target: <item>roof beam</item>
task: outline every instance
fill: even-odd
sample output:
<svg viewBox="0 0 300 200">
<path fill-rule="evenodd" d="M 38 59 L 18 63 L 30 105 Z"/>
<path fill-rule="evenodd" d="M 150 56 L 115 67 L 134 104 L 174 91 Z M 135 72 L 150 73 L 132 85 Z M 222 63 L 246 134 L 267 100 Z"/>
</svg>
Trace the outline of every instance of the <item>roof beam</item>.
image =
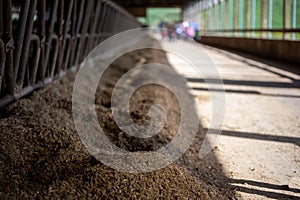
<svg viewBox="0 0 300 200">
<path fill-rule="evenodd" d="M 142 17 L 146 16 L 146 7 L 137 7 L 131 8 L 133 7 L 126 7 L 128 8 L 124 8 L 133 15 L 137 17 Z"/>
</svg>

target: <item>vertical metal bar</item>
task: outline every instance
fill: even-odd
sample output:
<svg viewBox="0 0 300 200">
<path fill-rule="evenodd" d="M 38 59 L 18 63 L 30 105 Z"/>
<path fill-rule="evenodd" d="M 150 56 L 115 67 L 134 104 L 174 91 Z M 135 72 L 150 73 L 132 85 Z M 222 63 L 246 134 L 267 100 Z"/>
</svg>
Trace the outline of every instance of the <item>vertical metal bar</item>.
<svg viewBox="0 0 300 200">
<path fill-rule="evenodd" d="M 109 4 L 107 4 L 105 15 L 104 20 L 102 31 L 102 32 L 106 34 L 107 30 L 107 24 L 108 24 L 111 12 L 111 6 L 110 8 Z"/>
<path fill-rule="evenodd" d="M 40 41 L 38 36 L 34 35 L 33 35 L 31 40 L 34 51 L 34 55 L 32 56 L 33 60 L 32 67 L 31 66 L 29 70 L 30 70 L 29 83 L 30 85 L 34 86 L 34 85 L 36 81 L 36 76 L 39 62 L 40 54 Z"/>
<path fill-rule="evenodd" d="M 204 17 L 206 27 L 205 30 L 210 30 L 211 24 L 210 26 L 211 21 L 211 17 L 210 12 L 211 14 L 211 9 L 210 9 L 207 7 L 206 7 L 205 14 L 205 19 Z M 206 6 L 207 6 L 208 6 L 208 2 L 206 2 Z M 206 33 L 205 33 L 203 34 L 208 34 Z"/>
<path fill-rule="evenodd" d="M 244 9 L 243 11 L 244 7 L 244 0 L 239 0 L 239 10 L 238 14 L 239 22 L 239 29 L 243 29 L 244 27 Z M 244 35 L 242 32 L 238 35 L 242 35 L 242 36 Z"/>
<path fill-rule="evenodd" d="M 229 11 L 228 13 L 229 8 L 229 4 L 230 2 L 229 1 L 225 1 L 224 4 L 225 4 L 224 7 L 225 23 L 225 28 L 223 29 L 228 30 L 229 28 Z M 226 35 L 224 36 L 228 36 L 228 32 L 223 33 Z"/>
<path fill-rule="evenodd" d="M 81 32 L 81 38 L 79 43 L 77 52 L 76 56 L 75 60 L 76 58 L 75 64 L 79 64 L 79 62 L 81 62 L 83 56 L 84 48 L 84 43 L 86 40 L 86 35 L 88 28 L 90 20 L 91 12 L 93 8 L 94 4 L 94 0 L 89 0 L 86 8 L 84 21 L 83 26 Z"/>
<path fill-rule="evenodd" d="M 238 29 L 239 27 L 239 0 L 234 0 L 234 5 L 233 3 L 234 7 L 234 29 Z M 236 32 L 235 31 L 234 36 L 238 36 L 239 34 L 240 33 Z"/>
<path fill-rule="evenodd" d="M 215 14 L 215 30 L 219 30 L 219 26 L 220 22 L 219 17 L 219 6 L 218 1 L 214 8 Z"/>
<path fill-rule="evenodd" d="M 69 26 L 71 25 L 71 17 L 73 6 L 74 1 L 72 0 L 70 0 L 68 5 L 67 12 L 67 16 L 65 20 L 64 18 L 64 31 L 62 41 L 62 47 L 61 45 L 58 61 L 58 69 L 57 67 L 58 71 L 59 69 L 58 74 L 61 68 L 64 72 L 65 71 L 67 67 L 66 68 L 65 62 L 63 65 L 63 61 L 65 54 L 66 43 L 67 38 L 67 34 L 69 30 Z"/>
<path fill-rule="evenodd" d="M 203 2 L 201 1 L 199 1 L 199 31 L 201 26 L 202 28 L 202 20 L 203 6 Z"/>
<path fill-rule="evenodd" d="M 15 79 L 17 78 L 17 74 L 20 62 L 21 55 L 22 51 L 23 43 L 25 32 L 27 18 L 29 9 L 30 1 L 31 0 L 25 0 L 22 2 L 20 14 L 18 25 L 17 31 L 18 29 L 18 34 L 15 42 L 14 61 L 14 67 Z"/>
<path fill-rule="evenodd" d="M 114 9 L 112 9 L 111 20 L 109 32 L 112 36 L 113 32 L 113 29 L 115 21 L 116 13 L 117 11 Z"/>
<path fill-rule="evenodd" d="M 262 25 L 262 29 L 266 29 L 267 27 L 267 0 L 262 0 L 262 10 L 261 15 L 262 13 L 261 21 L 262 19 L 261 23 Z M 262 32 L 262 38 L 265 38 L 266 37 L 266 33 L 264 32 Z"/>
<path fill-rule="evenodd" d="M 229 17 L 229 29 L 234 29 L 234 6 L 233 2 L 234 4 L 233 0 L 230 0 L 228 1 L 229 7 L 228 13 Z M 232 36 L 232 34 L 229 35 Z"/>
<path fill-rule="evenodd" d="M 67 35 L 66 43 L 67 49 L 65 53 L 65 58 L 64 56 L 65 61 L 64 66 L 65 64 L 65 69 L 68 69 L 70 67 L 69 64 L 70 59 L 69 59 L 71 55 L 72 45 L 73 40 L 70 35 Z"/>
<path fill-rule="evenodd" d="M 223 29 L 228 29 L 228 13 L 226 11 L 228 7 L 228 2 L 226 1 L 223 2 L 222 11 L 223 24 L 222 29 L 225 30 Z"/>
<path fill-rule="evenodd" d="M 76 32 L 77 20 L 76 21 L 77 17 L 78 4 L 78 0 L 74 0 L 73 6 L 73 10 L 71 20 L 71 42 L 69 43 L 70 53 L 68 59 L 67 61 L 66 59 L 67 67 L 67 68 L 71 68 L 73 64 L 73 62 L 72 58 L 75 51 L 76 45 L 77 36 Z M 82 4 L 82 1 L 81 2 Z"/>
<path fill-rule="evenodd" d="M 217 8 L 218 13 L 217 11 L 218 15 L 218 30 L 222 30 L 223 23 L 221 22 L 223 22 L 222 19 L 223 18 L 222 11 L 222 6 L 221 1 L 218 1 Z M 222 32 L 219 32 L 219 34 L 222 34 Z"/>
<path fill-rule="evenodd" d="M 97 3 L 95 14 L 94 21 L 92 26 L 91 33 L 94 34 L 96 32 L 97 26 L 100 22 L 100 19 L 99 19 L 101 12 L 102 4 L 102 0 L 98 0 Z"/>
<path fill-rule="evenodd" d="M 15 84 L 13 64 L 13 42 L 12 27 L 11 6 L 11 0 L 3 0 L 2 3 L 3 10 L 2 14 L 3 24 L 3 41 L 6 46 L 6 53 L 4 77 L 4 82 L 2 85 L 3 90 L 5 94 L 9 95 L 13 95 L 14 93 L 14 86 Z"/>
<path fill-rule="evenodd" d="M 94 15 L 92 23 L 90 27 L 90 37 L 87 44 L 85 45 L 87 46 L 84 53 L 86 55 L 95 45 L 96 47 L 97 39 L 95 36 L 97 26 L 99 23 L 99 18 L 102 5 L 101 6 L 102 2 L 101 0 L 98 0 L 97 3 L 96 7 L 94 11 Z"/>
<path fill-rule="evenodd" d="M 49 78 L 49 81 L 53 81 L 51 80 L 53 79 L 56 67 L 56 63 L 58 54 L 59 44 L 59 39 L 57 35 L 55 33 L 52 37 L 51 44 L 51 48 L 52 46 L 51 50 L 52 54 L 51 55 L 51 61 L 49 58 L 49 64 L 50 62 L 49 69 L 49 74 L 47 78 Z M 56 74 L 59 76 L 62 74 Z M 64 73 L 63 75 L 65 75 Z"/>
<path fill-rule="evenodd" d="M 268 28 L 271 29 L 272 29 L 273 17 L 273 0 L 269 0 L 269 10 L 268 15 L 269 13 L 268 22 Z M 272 32 L 269 32 L 268 35 L 269 38 L 272 38 Z"/>
<path fill-rule="evenodd" d="M 5 46 L 1 39 L 0 40 L 0 98 L 2 95 L 1 88 L 3 81 L 4 77 L 5 59 Z"/>
<path fill-rule="evenodd" d="M 76 26 L 77 22 L 76 24 L 77 11 L 77 7 L 78 1 L 76 0 L 74 0 L 74 4 L 72 16 L 72 19 L 71 26 L 72 24 L 71 31 L 72 36 L 74 36 L 76 30 Z"/>
<path fill-rule="evenodd" d="M 98 29 L 97 33 L 102 33 L 104 21 L 105 20 L 105 16 L 107 8 L 107 4 L 104 2 L 103 1 L 102 12 L 102 13 L 98 27 Z"/>
<path fill-rule="evenodd" d="M 283 17 L 284 22 L 283 23 L 283 29 L 286 30 L 284 29 L 289 29 L 290 27 L 290 22 L 291 24 L 290 17 L 290 10 L 291 12 L 290 6 L 291 1 L 289 0 L 284 0 L 283 9 L 284 16 Z M 290 33 L 288 33 L 284 32 L 283 35 L 283 39 L 289 39 L 290 37 Z"/>
<path fill-rule="evenodd" d="M 201 36 L 204 29 L 205 30 L 207 29 L 205 21 L 206 17 L 205 15 L 206 11 L 204 8 L 204 2 L 202 1 L 200 1 L 200 22 L 199 26 L 200 34 Z"/>
<path fill-rule="evenodd" d="M 0 0 L 0 40 L 2 38 L 3 30 L 3 17 L 1 13 L 3 13 L 3 9 L 2 0 Z M 0 89 L 1 91 L 1 87 L 0 85 Z"/>
<path fill-rule="evenodd" d="M 38 3 L 37 16 L 38 14 L 38 35 L 40 39 L 40 57 L 38 67 L 37 77 L 35 81 L 39 81 L 43 79 L 43 68 L 46 68 L 45 57 L 45 24 L 46 6 L 46 1 L 44 0 L 39 0 Z"/>
<path fill-rule="evenodd" d="M 82 0 L 80 6 L 79 10 L 80 10 L 76 27 L 76 34 L 77 34 L 79 33 L 82 26 L 82 22 L 85 8 L 85 2 L 87 1 Z"/>
<path fill-rule="evenodd" d="M 254 29 L 256 28 L 256 0 L 252 0 L 251 7 L 251 28 Z M 254 32 L 252 32 L 252 36 L 255 37 L 256 33 Z"/>
<path fill-rule="evenodd" d="M 297 0 L 293 0 L 293 13 L 292 28 L 294 28 L 295 30 L 296 26 L 296 18 L 297 4 Z M 296 35 L 294 31 L 292 34 L 292 39 L 295 40 L 296 39 Z"/>
<path fill-rule="evenodd" d="M 116 10 L 115 16 L 115 20 L 113 24 L 112 31 L 114 35 L 116 30 L 117 29 L 119 16 L 117 11 Z"/>
<path fill-rule="evenodd" d="M 199 16 L 200 14 L 199 22 L 199 26 L 200 34 L 202 30 L 200 30 L 205 28 L 205 27 L 203 23 L 203 15 L 202 4 L 200 0 L 200 7 Z"/>
<path fill-rule="evenodd" d="M 51 73 L 51 77 L 56 76 L 54 75 L 59 75 L 61 71 L 61 64 L 60 60 L 62 59 L 63 55 L 62 49 L 63 37 L 63 24 L 65 23 L 64 18 L 65 2 L 64 0 L 60 0 L 58 5 L 57 18 L 55 30 L 55 32 L 57 36 L 58 47 L 57 48 L 58 53 L 57 54 L 55 62 L 54 60 L 55 65 L 52 69 Z"/>
<path fill-rule="evenodd" d="M 37 4 L 37 0 L 31 0 L 29 10 L 28 16 L 26 24 L 26 28 L 25 32 L 23 48 L 21 56 L 20 65 L 17 72 L 15 72 L 17 77 L 16 82 L 16 92 L 20 92 L 23 86 L 24 79 L 26 68 L 28 57 L 29 50 L 32 33 L 34 18 Z"/>
<path fill-rule="evenodd" d="M 212 30 L 215 30 L 216 24 L 216 16 L 215 12 L 216 14 L 215 9 L 214 3 L 212 9 L 211 7 L 212 11 Z"/>
<path fill-rule="evenodd" d="M 103 27 L 102 31 L 104 35 L 104 39 L 108 38 L 107 37 L 108 29 L 108 25 L 110 21 L 111 13 L 111 7 L 108 3 L 107 6 L 106 13 L 105 15 Z"/>
<path fill-rule="evenodd" d="M 59 2 L 57 15 L 56 28 L 56 32 L 55 30 L 56 34 L 57 32 L 58 38 L 62 35 L 63 29 L 63 25 L 64 21 L 63 23 L 64 15 L 64 6 L 65 8 L 64 2 L 65 2 L 64 0 L 60 0 Z"/>
<path fill-rule="evenodd" d="M 211 6 L 209 9 L 209 30 L 212 30 L 213 28 L 213 10 Z"/>
<path fill-rule="evenodd" d="M 78 47 L 77 49 L 79 38 L 79 33 L 82 23 L 83 14 L 85 6 L 85 1 L 83 0 L 79 1 L 76 2 L 81 4 L 80 5 L 78 9 L 76 5 L 76 10 L 79 10 L 79 14 L 76 23 L 76 27 L 74 27 L 75 32 L 73 33 L 74 35 L 74 39 L 72 47 L 72 52 L 70 57 L 70 61 L 69 61 L 71 65 L 76 65 L 75 60 L 76 60 L 75 55 L 77 50 L 78 52 Z M 75 17 L 77 16 L 76 14 Z"/>
<path fill-rule="evenodd" d="M 119 31 L 120 24 L 121 16 L 120 12 L 117 12 L 116 21 L 115 25 L 115 29 L 114 32 L 116 33 L 120 32 Z"/>
<path fill-rule="evenodd" d="M 45 66 L 43 68 L 41 80 L 43 80 L 45 77 L 47 65 L 49 58 L 51 48 L 52 38 L 53 33 L 54 25 L 57 15 L 58 0 L 54 0 L 52 9 L 51 14 L 50 24 L 48 29 L 47 32 L 46 40 L 45 57 Z"/>
<path fill-rule="evenodd" d="M 61 70 L 61 64 L 60 60 L 62 59 L 63 55 L 62 49 L 63 37 L 63 24 L 67 24 L 66 23 L 64 20 L 64 14 L 65 8 L 64 0 L 60 0 L 58 6 L 57 17 L 55 30 L 58 40 L 58 44 L 57 51 L 60 53 L 57 53 L 57 56 L 53 58 L 53 57 L 50 59 L 55 59 L 54 61 L 55 65 L 53 69 L 52 67 L 51 70 L 50 77 L 53 78 L 56 74 L 60 74 Z"/>
<path fill-rule="evenodd" d="M 247 0 L 246 7 L 246 29 L 250 29 L 251 25 L 251 1 L 249 0 Z M 248 37 L 250 37 L 251 32 L 247 32 L 246 35 Z"/>
</svg>

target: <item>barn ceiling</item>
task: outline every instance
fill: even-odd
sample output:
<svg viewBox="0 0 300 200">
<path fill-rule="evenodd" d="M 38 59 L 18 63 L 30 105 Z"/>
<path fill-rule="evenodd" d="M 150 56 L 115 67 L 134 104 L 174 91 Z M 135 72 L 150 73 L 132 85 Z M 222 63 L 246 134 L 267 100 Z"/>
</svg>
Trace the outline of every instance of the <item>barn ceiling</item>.
<svg viewBox="0 0 300 200">
<path fill-rule="evenodd" d="M 186 3 L 189 0 L 111 0 L 113 1 L 127 10 L 131 13 L 136 16 L 146 16 L 146 9 L 150 7 L 152 8 L 155 7 L 176 7 L 183 8 L 183 7 Z"/>
</svg>

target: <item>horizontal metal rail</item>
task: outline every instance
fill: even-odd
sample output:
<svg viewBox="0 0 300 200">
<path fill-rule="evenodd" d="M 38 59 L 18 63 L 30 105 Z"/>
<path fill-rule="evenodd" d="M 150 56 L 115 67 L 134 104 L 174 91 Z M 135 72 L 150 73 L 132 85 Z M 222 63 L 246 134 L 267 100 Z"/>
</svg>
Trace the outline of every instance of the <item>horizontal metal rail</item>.
<svg viewBox="0 0 300 200">
<path fill-rule="evenodd" d="M 215 30 L 201 30 L 201 32 L 208 32 L 206 33 L 213 32 L 217 32 L 221 33 L 224 32 L 222 33 L 229 32 L 274 32 L 291 33 L 300 33 L 300 28 L 296 28 L 294 29 L 231 29 L 217 30 L 219 29 Z"/>
<path fill-rule="evenodd" d="M 15 100 L 67 74 L 72 71 L 76 70 L 87 54 L 99 43 L 109 37 L 115 34 L 129 29 L 136 28 L 141 26 L 137 20 L 125 10 L 109 0 L 0 0 L 0 108 Z"/>
</svg>

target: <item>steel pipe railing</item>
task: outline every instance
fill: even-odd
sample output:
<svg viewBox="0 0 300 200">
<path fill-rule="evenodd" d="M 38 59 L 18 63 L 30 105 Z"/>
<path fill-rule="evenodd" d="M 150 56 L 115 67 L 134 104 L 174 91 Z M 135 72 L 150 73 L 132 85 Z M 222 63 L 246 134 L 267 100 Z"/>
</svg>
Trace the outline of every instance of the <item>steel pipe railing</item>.
<svg viewBox="0 0 300 200">
<path fill-rule="evenodd" d="M 67 74 L 72 71 L 76 70 L 87 54 L 98 44 L 105 39 L 115 34 L 129 29 L 136 28 L 141 26 L 135 18 L 125 10 L 109 0 L 0 0 L 0 108 L 44 85 Z"/>
<path fill-rule="evenodd" d="M 263 37 L 264 32 L 265 33 L 278 33 L 282 35 L 282 36 L 277 39 L 283 40 L 281 39 L 285 38 L 285 40 L 289 40 L 287 39 L 290 38 L 285 36 L 288 34 L 300 33 L 300 28 L 278 29 L 272 28 L 274 29 L 270 29 L 264 28 L 266 29 L 226 29 L 220 30 L 222 29 L 212 30 L 203 30 L 199 31 L 201 37 L 202 36 L 218 36 L 227 37 L 225 36 L 234 37 L 232 36 L 237 37 L 240 35 L 238 34 L 243 34 L 242 37 L 247 38 L 267 39 L 271 39 L 268 37 Z M 252 34 L 260 34 L 263 36 L 262 37 L 258 37 L 255 35 Z M 274 39 L 276 39 L 276 37 L 271 38 Z"/>
</svg>

